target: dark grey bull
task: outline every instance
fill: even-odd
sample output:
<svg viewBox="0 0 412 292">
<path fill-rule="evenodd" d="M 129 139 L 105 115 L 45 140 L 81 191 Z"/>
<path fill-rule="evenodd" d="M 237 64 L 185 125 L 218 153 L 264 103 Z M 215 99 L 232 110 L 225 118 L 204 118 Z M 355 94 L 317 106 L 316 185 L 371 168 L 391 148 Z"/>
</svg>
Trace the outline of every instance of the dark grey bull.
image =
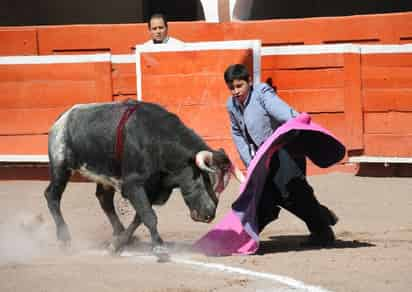
<svg viewBox="0 0 412 292">
<path fill-rule="evenodd" d="M 113 237 L 110 248 L 115 252 L 128 243 L 137 227 L 143 222 L 150 232 L 154 250 L 163 250 L 162 246 L 163 242 L 157 230 L 157 217 L 151 205 L 156 204 L 164 204 L 169 198 L 173 188 L 180 188 L 184 200 L 190 211 L 191 218 L 196 221 L 209 222 L 214 218 L 219 198 L 213 188 L 217 175 L 228 174 L 232 164 L 223 150 L 213 151 L 195 132 L 184 125 L 177 116 L 154 104 L 130 101 L 126 103 L 112 103 L 76 105 L 62 115 L 51 128 L 48 142 L 51 180 L 45 192 L 49 209 L 56 224 L 58 240 L 66 244 L 70 243 L 70 234 L 61 212 L 60 203 L 62 194 L 73 171 L 77 171 L 97 183 L 96 195 L 113 228 Z M 124 198 L 128 199 L 136 211 L 134 219 L 125 230 L 115 210 L 113 200 L 115 191 L 120 192 Z M 126 107 L 137 106 L 125 124 L 120 134 L 117 129 Z M 119 136 L 122 140 L 122 149 L 116 149 Z M 121 162 L 118 158 L 119 151 L 121 151 Z"/>
</svg>

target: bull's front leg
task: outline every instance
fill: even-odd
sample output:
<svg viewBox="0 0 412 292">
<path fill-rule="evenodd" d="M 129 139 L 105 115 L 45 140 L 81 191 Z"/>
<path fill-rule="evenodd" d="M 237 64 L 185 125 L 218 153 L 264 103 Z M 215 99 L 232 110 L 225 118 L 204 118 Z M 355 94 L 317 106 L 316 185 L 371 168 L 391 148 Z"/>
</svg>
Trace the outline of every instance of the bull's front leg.
<svg viewBox="0 0 412 292">
<path fill-rule="evenodd" d="M 144 187 L 140 185 L 136 182 L 126 181 L 123 186 L 122 192 L 125 197 L 127 197 L 133 206 L 136 212 L 136 217 L 140 218 L 143 223 L 150 231 L 153 248 L 153 252 L 158 256 L 160 260 L 164 260 L 168 253 L 167 249 L 163 245 L 163 241 L 160 236 L 157 229 L 157 217 L 153 209 L 145 191 Z"/>
</svg>

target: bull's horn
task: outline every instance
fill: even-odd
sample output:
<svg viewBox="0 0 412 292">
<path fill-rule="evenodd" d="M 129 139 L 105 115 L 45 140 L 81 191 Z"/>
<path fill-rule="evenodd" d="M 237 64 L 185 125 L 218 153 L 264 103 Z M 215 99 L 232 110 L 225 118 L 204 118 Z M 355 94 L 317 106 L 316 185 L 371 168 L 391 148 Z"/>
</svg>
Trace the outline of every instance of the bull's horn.
<svg viewBox="0 0 412 292">
<path fill-rule="evenodd" d="M 209 151 L 205 151 L 205 150 L 203 151 L 199 151 L 196 155 L 196 163 L 198 167 L 202 170 L 208 171 L 209 172 L 214 173 L 215 171 L 207 165 L 207 163 L 211 164 L 213 160 L 213 153 Z"/>
<path fill-rule="evenodd" d="M 245 181 L 245 177 L 240 169 L 236 167 L 233 164 L 232 172 L 235 178 L 241 183 L 243 183 Z"/>
</svg>

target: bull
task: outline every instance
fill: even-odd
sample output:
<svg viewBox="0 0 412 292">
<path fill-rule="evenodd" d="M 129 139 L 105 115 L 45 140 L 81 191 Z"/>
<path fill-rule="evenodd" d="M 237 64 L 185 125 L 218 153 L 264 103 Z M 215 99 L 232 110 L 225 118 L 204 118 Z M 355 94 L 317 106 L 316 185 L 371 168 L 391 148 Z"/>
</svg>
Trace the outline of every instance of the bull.
<svg viewBox="0 0 412 292">
<path fill-rule="evenodd" d="M 49 210 L 55 222 L 57 238 L 64 245 L 69 245 L 71 238 L 69 230 L 62 215 L 60 203 L 65 188 L 72 174 L 76 172 L 97 183 L 96 196 L 113 229 L 113 235 L 110 245 L 111 251 L 118 251 L 128 243 L 137 228 L 142 222 L 150 232 L 153 251 L 166 250 L 157 229 L 157 217 L 152 206 L 164 204 L 169 198 L 174 188 L 179 188 L 193 220 L 209 223 L 213 220 L 217 208 L 219 191 L 216 187 L 234 169 L 223 149 L 213 150 L 191 129 L 185 126 L 176 115 L 155 104 L 133 101 L 121 103 L 103 103 L 76 105 L 62 114 L 50 129 L 48 137 L 48 153 L 50 164 L 50 182 L 45 191 L 45 196 Z M 130 225 L 125 228 L 116 213 L 113 201 L 116 190 L 129 201 L 135 210 L 135 215 Z M 238 179 L 242 179 L 237 169 L 235 174 Z M 128 117 L 124 119 L 126 111 Z"/>
</svg>

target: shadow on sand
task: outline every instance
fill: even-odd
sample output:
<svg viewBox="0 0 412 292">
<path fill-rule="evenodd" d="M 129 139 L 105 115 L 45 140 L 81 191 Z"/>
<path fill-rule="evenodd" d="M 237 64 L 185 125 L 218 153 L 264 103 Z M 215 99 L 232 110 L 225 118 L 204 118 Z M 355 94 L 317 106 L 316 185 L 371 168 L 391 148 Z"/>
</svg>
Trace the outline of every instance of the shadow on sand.
<svg viewBox="0 0 412 292">
<path fill-rule="evenodd" d="M 337 239 L 332 245 L 325 247 L 317 246 L 309 247 L 305 246 L 301 246 L 301 243 L 307 239 L 307 236 L 299 235 L 283 235 L 279 236 L 274 236 L 270 237 L 270 240 L 264 240 L 260 241 L 260 245 L 259 249 L 255 255 L 262 255 L 266 254 L 283 252 L 296 251 L 318 250 L 321 249 L 334 249 L 353 248 L 372 247 L 376 246 L 373 244 L 368 242 L 364 242 L 356 240 L 349 240 Z"/>
</svg>

